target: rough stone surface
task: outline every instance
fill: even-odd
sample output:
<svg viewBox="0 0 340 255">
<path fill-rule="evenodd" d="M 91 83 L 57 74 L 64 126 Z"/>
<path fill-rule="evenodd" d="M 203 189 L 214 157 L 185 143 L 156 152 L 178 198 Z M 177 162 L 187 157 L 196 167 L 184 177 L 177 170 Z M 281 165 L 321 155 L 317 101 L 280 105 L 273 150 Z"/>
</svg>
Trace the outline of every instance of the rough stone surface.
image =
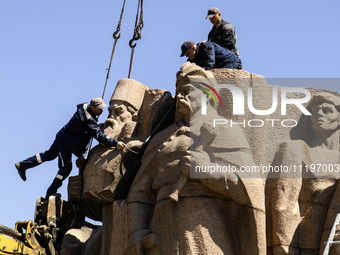
<svg viewBox="0 0 340 255">
<path fill-rule="evenodd" d="M 301 166 L 303 171 L 271 173 L 267 181 L 267 210 L 268 240 L 269 254 L 280 254 L 284 253 L 299 254 L 318 254 L 323 250 L 324 242 L 329 234 L 329 228 L 325 225 L 327 218 L 334 223 L 335 216 L 330 214 L 333 210 L 331 204 L 336 188 L 339 177 L 339 172 L 331 171 L 330 167 L 335 168 L 339 163 L 339 153 L 340 97 L 334 96 L 328 93 L 321 93 L 313 97 L 308 107 L 311 112 L 309 131 L 312 139 L 291 140 L 281 144 L 274 158 L 273 166 Z M 315 169 L 319 166 L 329 169 Z M 339 207 L 335 209 L 339 212 Z"/>
<path fill-rule="evenodd" d="M 113 193 L 117 185 L 121 178 L 120 169 L 120 163 L 127 150 L 119 151 L 114 148 L 109 149 L 99 145 L 91 150 L 86 166 L 83 173 L 83 194 L 82 199 L 87 209 L 87 216 L 97 220 L 101 220 L 103 204 L 112 203 L 114 199 Z M 121 79 L 118 83 L 110 101 L 109 115 L 104 125 L 104 133 L 110 137 L 128 143 L 136 129 L 138 112 L 141 106 L 147 87 L 136 81 L 128 79 Z M 133 140 L 137 140 L 136 136 Z"/>
<path fill-rule="evenodd" d="M 103 216 L 103 221 L 106 226 L 102 229 L 107 232 L 103 234 L 103 238 L 102 243 L 103 251 L 106 251 L 102 254 L 124 254 L 124 250 L 126 249 L 128 242 L 128 227 L 127 206 L 125 200 L 121 200 L 119 201 L 114 201 L 114 203 L 105 206 L 106 208 L 102 211 L 106 213 Z"/>
<path fill-rule="evenodd" d="M 211 141 L 203 141 L 208 133 L 199 127 L 213 119 L 212 114 L 203 119 L 200 113 L 200 91 L 190 84 L 190 79 L 211 78 L 211 73 L 187 62 L 181 69 L 177 77 L 176 117 L 175 123 L 156 135 L 149 144 L 142 159 L 142 164 L 128 195 L 129 243 L 127 254 L 137 254 L 144 252 L 148 254 L 262 254 L 266 251 L 265 234 L 264 185 L 261 178 L 246 179 L 246 175 L 238 177 L 233 174 L 218 176 L 200 176 L 196 178 L 190 178 L 190 163 L 196 161 L 198 165 L 223 163 L 255 165 L 246 140 L 238 126 L 217 133 Z M 227 146 L 227 150 L 204 151 L 205 147 L 221 145 L 223 140 L 231 142 Z M 176 203 L 169 198 L 179 184 L 180 180 L 184 180 L 184 188 L 178 192 L 179 199 Z M 200 137 L 196 141 L 192 136 Z"/>
<path fill-rule="evenodd" d="M 100 246 L 102 254 L 282 254 L 320 254 L 323 249 L 336 215 L 340 210 L 338 175 L 311 176 L 299 175 L 295 176 L 275 175 L 266 173 L 254 174 L 240 173 L 236 179 L 234 174 L 223 174 L 212 178 L 202 175 L 190 178 L 190 164 L 204 165 L 231 164 L 237 167 L 261 165 L 273 166 L 308 165 L 312 163 L 337 164 L 339 157 L 339 133 L 333 135 L 332 146 L 314 134 L 310 118 L 306 116 L 294 105 L 288 105 L 286 116 L 281 115 L 281 103 L 278 99 L 277 110 L 269 115 L 255 115 L 248 109 L 247 100 L 248 89 L 252 88 L 254 109 L 266 110 L 272 107 L 273 91 L 277 91 L 277 97 L 281 98 L 281 87 L 267 84 L 265 77 L 241 70 L 217 69 L 207 71 L 186 62 L 177 76 L 177 100 L 175 122 L 164 124 L 160 130 L 153 135 L 140 162 L 140 167 L 127 199 L 114 201 L 114 192 L 120 177 L 117 167 L 126 153 L 100 147 L 93 149 L 84 173 L 82 198 L 90 217 L 103 221 Z M 140 109 L 133 102 L 128 103 L 136 112 L 131 114 L 130 124 L 117 132 L 108 120 L 104 127 L 105 132 L 126 142 L 134 140 L 145 141 L 159 121 L 171 99 L 168 92 L 146 88 Z M 184 86 L 197 79 L 210 85 L 225 84 L 235 85 L 245 94 L 244 115 L 233 115 L 233 95 L 228 89 L 217 89 L 224 105 L 208 103 L 208 117 L 195 117 L 195 95 L 200 99 L 200 91 L 190 90 L 191 113 L 185 103 Z M 205 122 L 211 124 L 214 118 L 227 119 L 242 124 L 218 126 L 212 140 L 203 139 L 201 127 Z M 110 112 L 118 102 L 129 102 L 116 98 L 126 94 L 117 91 L 117 96 L 113 95 L 110 104 Z M 285 119 L 299 120 L 296 128 L 285 127 L 280 124 Z M 313 95 L 325 92 L 340 96 L 336 92 L 306 87 Z M 250 119 L 255 126 L 261 119 L 264 124 L 261 128 L 248 125 Z M 290 93 L 288 98 L 300 98 L 300 94 Z M 170 196 L 177 193 L 178 202 L 171 201 Z M 137 82 L 132 80 L 122 80 L 128 86 Z M 274 124 L 266 119 L 275 119 Z"/>
<path fill-rule="evenodd" d="M 133 179 L 129 178 L 130 174 L 133 178 L 134 171 L 138 171 L 138 166 L 139 155 L 136 155 L 129 150 L 140 152 L 141 146 L 146 139 L 155 129 L 160 120 L 172 105 L 172 97 L 170 93 L 164 90 L 158 89 L 149 89 L 144 85 L 136 81 L 129 79 L 122 79 L 118 83 L 110 101 L 109 114 L 108 118 L 103 126 L 104 133 L 109 136 L 125 143 L 130 150 L 126 149 L 119 151 L 113 148 L 106 148 L 99 145 L 93 148 L 89 154 L 88 161 L 82 175 L 70 178 L 69 193 L 74 201 L 81 200 L 81 204 L 85 209 L 86 216 L 93 219 L 102 221 L 103 225 L 101 234 L 102 242 L 102 250 L 103 254 L 121 254 L 125 249 L 127 241 L 127 233 L 123 232 L 127 225 L 125 220 L 126 214 L 125 208 L 123 203 L 118 204 L 115 200 L 123 200 L 126 196 Z M 121 171 L 125 172 L 124 178 L 122 178 Z M 82 183 L 81 193 L 79 187 Z M 116 250 L 121 248 L 120 253 Z M 167 122 L 165 119 L 162 124 Z M 161 124 L 158 128 L 162 128 Z"/>
<path fill-rule="evenodd" d="M 62 255 L 64 255 L 84 254 L 84 253 L 86 246 L 86 241 L 90 238 L 92 231 L 91 229 L 85 227 L 81 229 L 72 229 L 67 232 L 66 233 L 63 239 L 62 245 L 60 253 Z"/>
<path fill-rule="evenodd" d="M 150 133 L 156 120 L 157 114 L 160 110 L 161 106 L 167 106 L 166 104 L 171 98 L 171 93 L 158 89 L 149 89 L 144 85 L 134 80 L 128 79 L 121 79 L 118 83 L 110 101 L 109 114 L 103 128 L 104 133 L 110 137 L 114 138 L 127 144 L 127 147 L 133 149 L 140 146 Z M 129 150 L 118 151 L 114 148 L 106 148 L 99 145 L 91 150 L 86 166 L 83 172 L 83 182 L 82 201 L 86 209 L 86 215 L 91 218 L 97 220 L 102 220 L 102 205 L 111 204 L 116 199 L 122 199 L 122 192 L 114 194 L 118 184 L 122 177 L 121 172 L 121 165 L 122 159 L 130 153 Z"/>
</svg>

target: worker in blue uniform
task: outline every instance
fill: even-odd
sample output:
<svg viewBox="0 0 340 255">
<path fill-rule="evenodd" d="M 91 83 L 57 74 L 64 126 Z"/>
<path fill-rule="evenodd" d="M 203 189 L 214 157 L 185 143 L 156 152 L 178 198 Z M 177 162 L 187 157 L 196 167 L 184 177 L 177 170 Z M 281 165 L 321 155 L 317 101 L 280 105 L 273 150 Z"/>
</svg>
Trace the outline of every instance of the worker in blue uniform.
<svg viewBox="0 0 340 255">
<path fill-rule="evenodd" d="M 188 61 L 189 61 L 207 70 L 219 68 L 241 69 L 240 64 L 239 66 L 240 61 L 237 55 L 233 52 L 213 42 L 207 41 L 200 42 L 196 44 L 192 41 L 187 41 L 182 44 L 181 49 L 182 52 L 180 56 L 182 57 L 184 56 L 188 57 Z"/>
<path fill-rule="evenodd" d="M 101 98 L 93 98 L 89 104 L 85 103 L 77 105 L 77 111 L 66 125 L 58 132 L 52 146 L 47 151 L 37 154 L 22 161 L 15 163 L 15 165 L 21 178 L 25 181 L 26 179 L 26 170 L 34 167 L 46 161 L 50 161 L 58 157 L 58 163 L 59 171 L 48 189 L 46 193 L 46 197 L 56 193 L 59 187 L 61 187 L 62 183 L 69 175 L 72 169 L 72 163 L 71 158 L 73 154 L 82 160 L 85 159 L 86 153 L 90 144 L 91 138 L 94 138 L 101 144 L 108 147 L 115 147 L 119 150 L 122 150 L 125 146 L 125 144 L 109 137 L 103 133 L 97 123 L 98 117 L 103 111 L 106 105 Z"/>
<path fill-rule="evenodd" d="M 213 26 L 208 36 L 208 40 L 234 52 L 238 57 L 239 59 L 239 52 L 236 45 L 237 39 L 236 33 L 235 31 L 235 27 L 231 24 L 222 19 L 220 10 L 216 7 L 213 7 L 208 10 L 208 14 L 205 19 L 209 18 L 210 22 L 214 25 Z M 242 63 L 240 59 L 239 60 L 239 65 L 240 67 L 236 69 L 242 69 Z"/>
<path fill-rule="evenodd" d="M 208 10 L 208 14 L 205 19 L 209 18 L 210 22 L 214 25 L 213 26 L 208 36 L 208 40 L 215 43 L 219 44 L 219 45 L 232 51 L 237 55 L 239 55 L 239 53 L 236 45 L 237 41 L 237 35 L 236 37 L 235 27 L 230 23 L 222 19 L 220 10 L 216 7 L 213 7 Z"/>
</svg>

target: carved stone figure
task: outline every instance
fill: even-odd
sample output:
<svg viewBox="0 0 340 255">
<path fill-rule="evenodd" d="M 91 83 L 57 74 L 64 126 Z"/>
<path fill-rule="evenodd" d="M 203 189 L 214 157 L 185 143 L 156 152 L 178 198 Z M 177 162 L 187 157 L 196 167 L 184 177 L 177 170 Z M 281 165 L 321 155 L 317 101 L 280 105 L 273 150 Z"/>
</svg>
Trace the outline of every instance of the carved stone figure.
<svg viewBox="0 0 340 255">
<path fill-rule="evenodd" d="M 94 219 L 100 220 L 102 216 L 102 210 L 101 206 L 106 203 L 112 203 L 114 199 L 114 191 L 118 183 L 121 178 L 121 174 L 119 169 L 122 157 L 126 150 L 120 151 L 113 149 L 107 149 L 99 145 L 92 149 L 87 163 L 83 173 L 83 201 L 87 209 L 92 215 Z M 131 138 L 136 127 L 138 113 L 144 98 L 144 94 L 147 88 L 146 86 L 136 81 L 129 79 L 121 79 L 117 85 L 110 101 L 109 114 L 104 126 L 104 133 L 113 138 L 121 139 L 129 148 L 138 142 L 137 137 Z"/>
<path fill-rule="evenodd" d="M 200 110 L 201 90 L 190 84 L 193 78 L 204 79 L 209 85 L 212 77 L 211 73 L 191 63 L 185 63 L 177 75 L 176 90 L 176 106 L 175 123 L 156 135 L 150 142 L 144 154 L 141 167 L 138 172 L 127 199 L 128 207 L 129 245 L 125 254 L 264 254 L 266 249 L 265 237 L 264 186 L 261 178 L 248 178 L 257 176 L 243 176 L 233 173 L 210 174 L 205 172 L 200 173 L 196 178 L 191 178 L 190 167 L 198 165 L 231 164 L 238 168 L 242 165 L 254 165 L 247 141 L 239 127 L 224 127 L 223 131 L 217 129 L 214 135 L 204 123 L 209 124 L 213 115 L 218 116 L 211 105 L 207 105 L 212 114 L 203 119 Z"/>
<path fill-rule="evenodd" d="M 71 194 L 76 194 L 76 202 L 80 199 L 87 217 L 98 221 L 102 221 L 102 227 L 96 234 L 102 241 L 100 248 L 102 254 L 121 254 L 127 245 L 126 224 L 127 220 L 126 211 L 126 206 L 124 202 L 134 177 L 140 165 L 140 160 L 144 147 L 143 143 L 151 133 L 156 133 L 168 126 L 169 122 L 173 123 L 173 114 L 171 109 L 173 104 L 173 99 L 170 92 L 160 89 L 149 89 L 144 85 L 132 79 L 121 79 L 117 85 L 110 101 L 109 114 L 108 118 L 103 126 L 104 133 L 111 137 L 118 137 L 126 144 L 126 148 L 122 151 L 117 151 L 113 149 L 104 148 L 99 145 L 93 148 L 89 154 L 87 163 L 82 176 L 75 176 L 69 186 L 69 198 Z M 78 189 L 83 190 L 78 196 Z M 82 177 L 83 182 L 78 180 Z"/>
<path fill-rule="evenodd" d="M 323 93 L 314 95 L 308 107 L 311 114 L 309 129 L 305 132 L 313 132 L 314 136 L 312 140 L 307 141 L 299 140 L 292 140 L 281 144 L 273 162 L 273 166 L 285 166 L 290 167 L 291 171 L 287 172 L 281 171 L 276 174 L 269 175 L 267 181 L 268 189 L 267 189 L 269 200 L 267 204 L 268 248 L 268 254 L 319 254 L 319 250 L 324 248 L 321 239 L 327 214 L 339 177 L 339 171 L 335 170 L 339 167 L 339 138 L 340 116 L 340 98 L 328 93 Z"/>
<path fill-rule="evenodd" d="M 273 93 L 277 86 L 268 85 L 264 77 L 240 70 L 228 69 L 217 69 L 206 71 L 190 63 L 185 63 L 177 75 L 175 124 L 171 118 L 161 121 L 168 111 L 173 99 L 170 93 L 163 90 L 146 89 L 142 104 L 139 108 L 129 103 L 129 98 L 120 100 L 118 96 L 110 102 L 110 114 L 103 127 L 107 135 L 123 140 L 126 144 L 135 139 L 144 141 L 160 122 L 162 127 L 149 140 L 142 160 L 138 159 L 138 164 L 142 163 L 126 200 L 114 201 L 117 182 L 120 178 L 119 165 L 133 160 L 122 160 L 128 154 L 126 149 L 121 153 L 98 146 L 92 150 L 84 177 L 84 198 L 88 217 L 102 221 L 102 228 L 98 228 L 87 241 L 86 248 L 92 255 L 94 250 L 101 254 L 133 254 L 264 254 L 322 254 L 323 249 L 336 215 L 340 210 L 339 159 L 339 124 L 340 98 L 336 92 L 319 94 L 327 90 L 307 88 L 314 96 L 308 107 L 313 116 L 301 115 L 301 111 L 294 105 L 287 105 L 287 115 L 283 116 L 279 108 L 270 115 L 254 115 L 247 106 L 247 96 L 250 87 L 253 91 L 253 104 L 258 111 L 271 108 L 274 96 L 280 98 L 282 89 L 278 89 L 278 94 Z M 245 100 L 244 114 L 233 116 L 235 95 L 227 89 L 216 89 L 223 103 L 215 105 L 212 100 L 207 102 L 206 116 L 201 116 L 202 96 L 200 81 L 214 87 L 214 76 L 217 84 L 230 84 L 241 90 Z M 239 171 L 241 167 L 255 165 L 254 160 L 259 165 L 290 166 L 296 170 L 289 174 L 284 172 L 268 175 L 266 191 L 266 218 L 264 204 L 264 183 L 268 172 L 248 174 Z M 71 253 L 85 246 L 85 242 L 79 246 L 78 235 L 87 233 L 69 232 L 69 238 L 65 240 L 64 251 Z M 217 169 L 220 166 L 233 166 L 236 172 L 208 172 L 208 167 Z M 138 83 L 124 78 L 119 86 L 123 95 L 130 97 L 135 88 L 124 91 L 122 83 Z M 283 119 L 299 120 L 295 128 L 279 125 Z M 264 125 L 260 127 L 249 126 L 249 120 L 263 121 Z M 82 182 L 70 182 L 69 188 L 82 189 Z M 212 119 L 228 120 L 228 124 L 213 125 Z M 301 97 L 293 92 L 287 97 L 294 98 Z M 340 254 L 333 246 L 332 254 Z M 266 119 L 275 120 L 275 125 Z M 202 171 L 194 171 L 202 166 Z M 231 120 L 236 123 L 231 127 Z M 84 242 L 88 235 L 84 235 Z"/>
</svg>

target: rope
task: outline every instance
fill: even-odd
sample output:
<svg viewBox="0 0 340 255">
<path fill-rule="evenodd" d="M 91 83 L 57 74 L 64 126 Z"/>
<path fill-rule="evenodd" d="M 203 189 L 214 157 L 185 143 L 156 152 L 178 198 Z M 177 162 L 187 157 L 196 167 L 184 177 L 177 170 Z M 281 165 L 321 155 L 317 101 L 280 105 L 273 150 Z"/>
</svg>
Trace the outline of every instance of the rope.
<svg viewBox="0 0 340 255">
<path fill-rule="evenodd" d="M 114 42 L 112 51 L 110 60 L 109 67 L 105 70 L 107 70 L 107 74 L 104 88 L 102 96 L 102 99 L 104 99 L 105 92 L 106 90 L 107 82 L 109 78 L 110 68 L 111 70 L 112 61 L 116 46 L 117 42 L 121 35 L 121 33 L 119 33 L 121 28 L 121 24 L 125 7 L 126 0 L 124 0 L 123 6 L 121 12 L 120 17 L 116 30 L 113 34 Z"/>
<path fill-rule="evenodd" d="M 138 5 L 136 17 L 134 33 L 133 37 L 129 42 L 129 44 L 132 50 L 131 49 L 131 54 L 128 79 L 129 78 L 130 78 L 133 60 L 134 53 L 134 49 L 137 43 L 133 44 L 133 40 L 134 41 L 141 39 L 141 33 L 143 26 L 144 28 L 143 17 L 143 0 L 139 0 Z M 121 35 L 121 33 L 119 33 L 121 28 L 121 24 L 125 7 L 126 0 L 124 0 L 119 21 L 117 27 L 116 31 L 113 33 L 113 37 L 115 40 L 114 42 L 110 60 L 109 67 L 107 68 L 107 72 L 106 79 L 103 91 L 102 98 L 103 100 L 105 93 L 106 89 L 113 58 L 117 42 Z M 89 146 L 86 152 L 88 158 L 88 156 L 89 152 L 92 146 L 92 144 L 93 138 L 92 138 L 89 144 Z M 135 151 L 130 150 L 133 152 Z"/>
<path fill-rule="evenodd" d="M 111 67 L 114 54 L 116 46 L 118 40 L 121 36 L 120 29 L 121 31 L 121 25 L 125 7 L 126 0 L 124 0 L 120 16 L 116 30 L 113 34 L 114 42 L 110 59 L 109 67 L 106 69 L 107 71 L 106 79 L 103 91 L 102 98 L 103 100 L 104 98 L 105 93 L 107 85 L 107 84 L 109 77 Z M 93 138 L 91 138 L 89 145 L 85 153 L 87 159 L 90 150 L 92 146 Z"/>
<path fill-rule="evenodd" d="M 134 48 L 136 47 L 136 43 L 133 44 L 133 41 L 137 41 L 137 40 L 141 39 L 141 34 L 143 26 L 144 28 L 143 17 L 143 0 L 139 0 L 138 5 L 136 17 L 134 33 L 133 38 L 129 41 L 129 45 L 131 48 L 131 53 L 129 71 L 128 78 L 130 78 L 131 74 L 133 60 L 134 52 Z M 138 20 L 139 18 L 139 22 Z"/>
<path fill-rule="evenodd" d="M 168 115 L 175 105 L 174 102 L 169 109 L 163 117 L 158 124 L 153 130 L 147 138 L 144 143 L 147 143 L 152 136 L 164 120 Z"/>
</svg>

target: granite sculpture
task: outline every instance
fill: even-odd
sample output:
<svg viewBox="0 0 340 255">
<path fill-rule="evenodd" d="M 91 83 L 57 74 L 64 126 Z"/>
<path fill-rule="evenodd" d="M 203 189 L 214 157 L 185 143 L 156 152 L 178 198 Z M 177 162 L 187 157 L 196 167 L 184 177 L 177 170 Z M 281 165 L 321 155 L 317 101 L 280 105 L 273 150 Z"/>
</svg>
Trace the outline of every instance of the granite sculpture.
<svg viewBox="0 0 340 255">
<path fill-rule="evenodd" d="M 177 75 L 175 100 L 176 110 L 173 121 L 170 117 L 158 132 L 152 132 L 170 107 L 162 107 L 165 100 L 169 106 L 172 99 L 168 92 L 146 88 L 140 108 L 131 112 L 131 121 L 137 121 L 121 129 L 111 127 L 112 119 L 105 122 L 105 132 L 128 140 L 138 140 L 145 145 L 138 171 L 126 198 L 115 200 L 115 190 L 121 177 L 116 167 L 125 158 L 121 154 L 114 165 L 110 165 L 112 150 L 100 148 L 91 152 L 87 169 L 92 171 L 83 176 L 84 187 L 79 198 L 91 209 L 91 202 L 96 206 L 88 211 L 88 216 L 101 220 L 103 228 L 95 231 L 96 239 L 90 237 L 87 242 L 92 243 L 101 240 L 97 247 L 88 246 L 93 250 L 100 250 L 100 254 L 308 254 L 321 254 L 336 216 L 340 211 L 340 189 L 336 172 L 319 175 L 310 171 L 288 176 L 283 172 L 269 172 L 270 167 L 292 165 L 306 169 L 314 164 L 331 165 L 335 167 L 339 164 L 339 136 L 338 115 L 339 93 L 310 87 L 298 90 L 294 87 L 285 87 L 267 84 L 266 78 L 242 70 L 222 69 L 205 70 L 191 63 L 185 63 Z M 335 116 L 331 127 L 328 131 L 318 112 L 324 110 L 331 107 Z M 201 166 L 216 168 L 230 165 L 236 172 L 222 172 L 196 171 Z M 241 104 L 235 104 L 235 92 L 244 95 L 242 115 L 233 113 Z M 286 114 L 282 114 L 282 98 L 301 100 L 301 104 L 284 104 Z M 206 100 L 206 117 L 202 113 L 202 97 Z M 257 169 L 257 172 L 240 172 L 241 167 L 249 169 Z M 216 103 L 205 93 L 203 89 L 208 90 L 215 98 Z M 312 118 L 304 114 L 301 109 L 312 111 Z M 130 138 L 122 136 L 122 130 L 129 130 Z M 221 84 L 229 84 L 236 91 L 221 87 Z M 215 88 L 223 106 L 210 88 Z M 309 94 L 300 92 L 309 91 L 312 100 L 307 100 Z M 255 111 L 271 113 L 259 115 Z M 338 249 L 332 249 L 334 255 Z M 216 125 L 216 118 L 221 121 Z"/>
</svg>

